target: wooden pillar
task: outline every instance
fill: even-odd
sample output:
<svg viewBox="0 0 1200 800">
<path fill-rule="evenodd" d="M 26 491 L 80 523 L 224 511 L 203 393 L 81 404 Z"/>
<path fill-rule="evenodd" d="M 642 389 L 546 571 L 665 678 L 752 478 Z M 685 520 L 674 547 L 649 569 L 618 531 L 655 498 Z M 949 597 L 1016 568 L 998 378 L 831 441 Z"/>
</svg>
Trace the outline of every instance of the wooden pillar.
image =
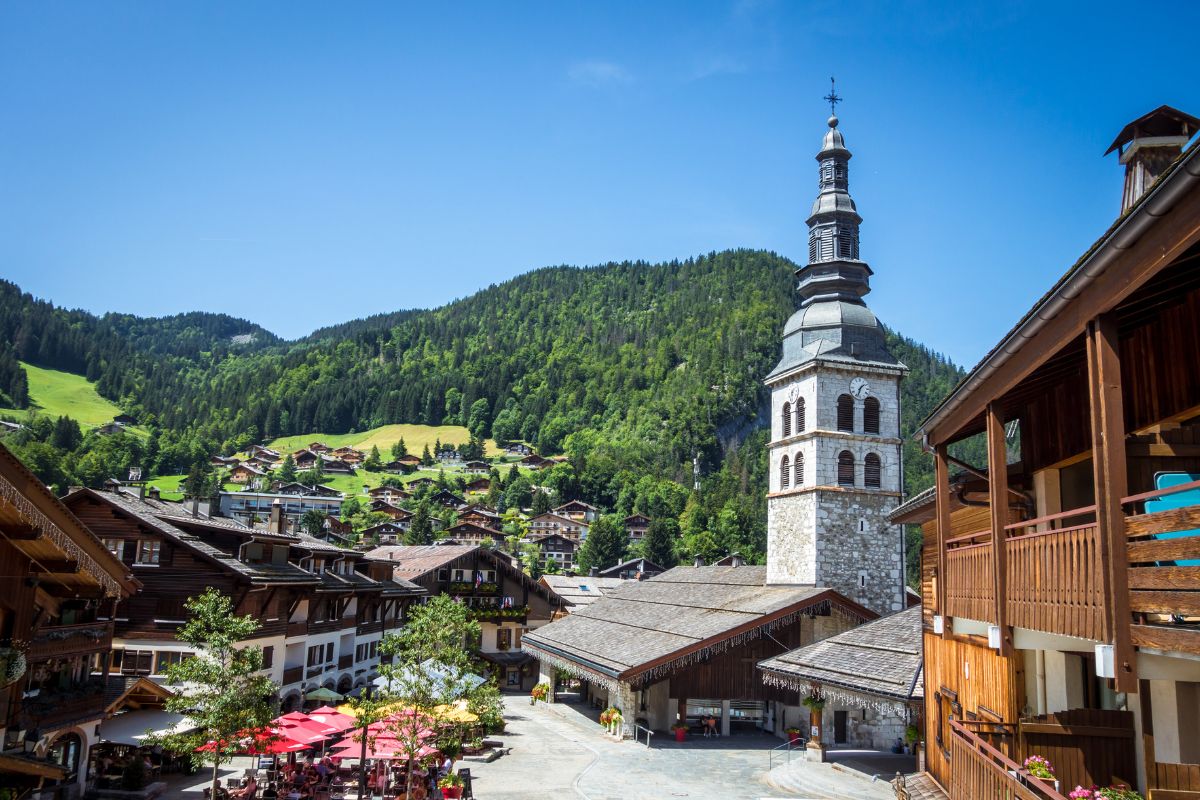
<svg viewBox="0 0 1200 800">
<path fill-rule="evenodd" d="M 937 541 L 937 556 L 936 589 L 934 613 L 943 617 L 943 628 L 942 637 L 947 638 L 950 633 L 950 626 L 947 620 L 946 585 L 946 542 L 951 531 L 950 494 L 949 476 L 946 444 L 940 444 L 935 449 L 935 490 Z"/>
<path fill-rule="evenodd" d="M 986 433 L 988 458 L 989 500 L 991 516 L 993 573 L 995 601 L 995 622 L 1001 633 L 1000 654 L 1008 655 L 1012 654 L 1012 636 L 1007 624 L 1006 606 L 1007 586 L 1006 559 L 1006 534 L 1005 527 L 1009 522 L 1009 494 L 1007 476 L 1007 451 L 1003 418 L 999 406 L 995 403 L 990 403 L 986 412 Z"/>
<path fill-rule="evenodd" d="M 1130 693 L 1138 691 L 1136 656 L 1131 639 L 1131 620 L 1125 516 L 1121 501 L 1128 491 L 1124 417 L 1117 323 L 1112 313 L 1100 316 L 1088 324 L 1088 341 L 1089 397 L 1092 426 L 1093 461 L 1098 530 L 1103 573 L 1100 577 L 1104 584 L 1103 596 L 1110 599 L 1105 608 L 1105 629 L 1114 647 L 1115 689 L 1120 692 Z"/>
<path fill-rule="evenodd" d="M 677 723 L 686 725 L 687 719 L 687 698 L 682 697 L 677 700 L 678 705 L 677 710 Z"/>
</svg>

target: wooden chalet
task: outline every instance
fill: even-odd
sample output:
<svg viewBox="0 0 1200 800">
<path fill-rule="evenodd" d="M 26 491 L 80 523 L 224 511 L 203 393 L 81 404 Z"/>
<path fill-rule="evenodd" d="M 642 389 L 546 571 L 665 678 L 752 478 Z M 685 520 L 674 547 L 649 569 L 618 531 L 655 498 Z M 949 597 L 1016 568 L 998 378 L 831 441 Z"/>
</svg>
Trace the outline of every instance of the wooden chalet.
<svg viewBox="0 0 1200 800">
<path fill-rule="evenodd" d="M 1132 784 L 1151 800 L 1200 797 L 1200 627 L 1200 367 L 1200 147 L 1181 150 L 1200 120 L 1159 108 L 1113 142 L 1128 170 L 1124 213 L 989 353 L 918 429 L 935 458 L 936 485 L 893 512 L 893 521 L 923 525 L 922 577 L 927 770 L 955 798 L 999 797 L 1060 800 L 1075 785 Z M 1020 765 L 1034 753 L 1050 759 L 1062 784 L 1059 793 L 1027 777 Z M 986 464 L 955 458 L 956 445 L 974 437 L 986 440 Z"/>
<path fill-rule="evenodd" d="M 230 469 L 229 476 L 229 480 L 234 483 L 243 484 L 247 484 L 265 477 L 267 472 L 248 463 L 238 464 Z"/>
<path fill-rule="evenodd" d="M 464 484 L 464 491 L 469 494 L 485 494 L 490 490 L 491 484 L 491 480 L 486 477 L 481 477 Z"/>
<path fill-rule="evenodd" d="M 432 502 L 447 508 L 455 509 L 460 508 L 466 505 L 465 500 L 461 497 L 446 489 L 442 489 L 429 497 Z"/>
<path fill-rule="evenodd" d="M 595 520 L 598 516 L 599 512 L 597 508 L 585 502 L 578 500 L 572 500 L 552 510 L 554 514 L 576 521 L 583 521 L 590 522 Z"/>
<path fill-rule="evenodd" d="M 339 458 L 328 456 L 321 454 L 321 468 L 325 473 L 334 474 L 346 474 L 351 475 L 355 474 L 355 464 L 349 461 Z"/>
<path fill-rule="evenodd" d="M 279 451 L 260 445 L 251 445 L 246 452 L 249 458 L 261 457 L 273 462 L 281 459 L 282 455 Z"/>
<path fill-rule="evenodd" d="M 423 487 L 432 487 L 436 485 L 436 483 L 433 479 L 426 477 L 421 477 L 409 482 L 406 486 L 406 488 L 414 490 Z"/>
<path fill-rule="evenodd" d="M 469 522 L 499 530 L 502 524 L 502 516 L 489 508 L 482 506 L 475 505 L 467 508 L 460 512 L 458 516 L 458 522 Z"/>
<path fill-rule="evenodd" d="M 528 445 L 524 443 L 512 443 L 504 447 L 505 452 L 511 455 L 525 456 L 533 453 L 533 449 Z"/>
<path fill-rule="evenodd" d="M 537 547 L 539 554 L 539 559 L 543 570 L 547 569 L 553 563 L 559 572 L 570 572 L 574 570 L 577 559 L 579 545 L 578 541 L 556 533 L 530 537 L 526 540 Z"/>
<path fill-rule="evenodd" d="M 632 514 L 624 519 L 624 523 L 627 535 L 631 543 L 641 541 L 645 536 L 648 531 L 651 521 L 647 516 L 640 514 Z"/>
<path fill-rule="evenodd" d="M 0 567 L 5 578 L 0 598 L 0 750 L 0 787 L 16 790 L 16 797 L 39 788 L 71 797 L 82 793 L 89 750 L 97 741 L 95 730 L 106 714 L 105 675 L 91 677 L 92 661 L 106 662 L 113 638 L 113 609 L 140 588 L 136 579 L 73 514 L 3 446 L 0 444 Z"/>
<path fill-rule="evenodd" d="M 297 470 L 306 470 L 313 469 L 320 458 L 319 453 L 310 448 L 296 451 L 292 454 L 294 463 Z"/>
<path fill-rule="evenodd" d="M 723 733 L 730 734 L 733 717 L 756 730 L 782 730 L 787 705 L 796 703 L 796 693 L 766 685 L 755 665 L 759 661 L 840 632 L 874 618 L 875 614 L 826 587 L 768 585 L 765 566 L 743 567 L 678 567 L 650 579 L 629 581 L 595 601 L 526 636 L 524 645 L 541 660 L 543 681 L 553 685 L 556 668 L 585 681 L 589 698 L 622 710 L 624 735 L 632 736 L 635 723 L 662 732 L 677 722 L 698 726 L 701 718 L 711 713 L 720 717 Z"/>
<path fill-rule="evenodd" d="M 469 474 L 481 474 L 485 475 L 489 473 L 490 469 L 490 465 L 486 461 L 474 460 L 463 462 L 462 471 Z"/>
<path fill-rule="evenodd" d="M 362 541 L 376 545 L 397 544 L 401 543 L 408 526 L 389 521 L 364 529 L 361 533 Z"/>
<path fill-rule="evenodd" d="M 613 577 L 628 580 L 639 580 L 662 574 L 666 569 L 645 558 L 637 558 L 620 563 L 607 568 L 598 570 L 597 574 L 601 577 Z M 740 562 L 727 565 L 736 567 L 741 566 Z M 727 566 L 720 564 L 715 564 L 712 566 Z"/>
<path fill-rule="evenodd" d="M 384 514 L 402 525 L 403 529 L 407 529 L 414 514 L 406 509 L 395 506 L 389 502 L 382 499 L 378 499 L 371 502 L 369 508 L 371 512 Z"/>
<path fill-rule="evenodd" d="M 324 443 L 318 441 L 316 442 L 311 442 L 306 449 L 314 453 L 328 453 L 332 451 L 332 449 Z"/>
<path fill-rule="evenodd" d="M 334 449 L 331 454 L 335 457 L 349 464 L 356 465 L 361 464 L 366 458 L 366 454 L 358 449 L 347 446 Z"/>
<path fill-rule="evenodd" d="M 393 504 L 413 498 L 412 493 L 400 488 L 393 486 L 382 485 L 368 490 L 367 495 L 373 500 L 381 500 Z"/>
<path fill-rule="evenodd" d="M 586 536 L 589 527 L 586 523 L 553 513 L 548 512 L 531 518 L 528 525 L 530 538 L 538 537 L 553 534 L 561 535 L 576 542 L 581 542 Z"/>
<path fill-rule="evenodd" d="M 516 567 L 510 559 L 490 549 L 471 545 L 438 544 L 426 546 L 393 546 L 376 548 L 368 553 L 368 557 L 391 563 L 395 576 L 417 584 L 430 595 L 441 593 L 454 596 L 473 609 L 482 629 L 479 657 L 491 664 L 502 690 L 527 691 L 537 682 L 538 670 L 534 659 L 523 647 L 524 638 L 531 631 L 549 622 L 562 604 L 562 600 L 544 585 L 535 581 Z"/>
<path fill-rule="evenodd" d="M 401 625 L 407 605 L 422 592 L 417 586 L 391 578 L 389 566 L 375 563 L 361 554 L 303 534 L 285 534 L 281 501 L 275 504 L 268 528 L 248 528 L 230 520 L 191 512 L 183 506 L 118 490 L 110 493 L 80 488 L 63 501 L 143 583 L 144 591 L 118 605 L 112 657 L 103 667 L 114 673 L 162 679 L 166 667 L 188 654 L 187 647 L 174 637 L 186 618 L 185 601 L 212 587 L 234 600 L 236 613 L 253 615 L 262 625 L 250 643 L 263 648 L 265 665 L 280 688 L 285 707 L 299 707 L 303 692 L 322 686 L 344 692 L 367 683 L 379 664 L 378 641 L 385 629 Z"/>
<path fill-rule="evenodd" d="M 461 543 L 480 544 L 486 541 L 497 543 L 502 543 L 505 535 L 502 531 L 472 522 L 460 521 L 446 529 L 445 538 Z"/>
<path fill-rule="evenodd" d="M 758 665 L 768 684 L 809 696 L 819 696 L 826 702 L 820 716 L 799 711 L 795 727 L 808 732 L 813 724 L 818 726 L 817 741 L 828 744 L 886 751 L 904 740 L 906 729 L 919 719 L 923 700 L 921 621 L 921 608 L 914 607 L 873 621 L 834 636 L 763 661 Z"/>
<path fill-rule="evenodd" d="M 414 472 L 420 466 L 420 458 L 412 455 L 406 455 L 384 463 L 384 471 L 394 474 L 406 474 Z"/>
<path fill-rule="evenodd" d="M 552 466 L 554 462 L 539 455 L 532 453 L 520 459 L 517 463 L 525 467 L 532 469 L 540 469 Z"/>
</svg>

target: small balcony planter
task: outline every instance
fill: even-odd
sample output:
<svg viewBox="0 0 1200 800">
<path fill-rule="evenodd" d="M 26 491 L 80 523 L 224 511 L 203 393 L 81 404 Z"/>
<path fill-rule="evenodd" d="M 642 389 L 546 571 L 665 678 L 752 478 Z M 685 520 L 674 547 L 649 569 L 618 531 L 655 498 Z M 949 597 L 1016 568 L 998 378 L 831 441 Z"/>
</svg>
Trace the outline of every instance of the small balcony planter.
<svg viewBox="0 0 1200 800">
<path fill-rule="evenodd" d="M 20 680 L 26 672 L 27 662 L 24 651 L 15 646 L 0 647 L 0 688 L 6 687 Z"/>
</svg>

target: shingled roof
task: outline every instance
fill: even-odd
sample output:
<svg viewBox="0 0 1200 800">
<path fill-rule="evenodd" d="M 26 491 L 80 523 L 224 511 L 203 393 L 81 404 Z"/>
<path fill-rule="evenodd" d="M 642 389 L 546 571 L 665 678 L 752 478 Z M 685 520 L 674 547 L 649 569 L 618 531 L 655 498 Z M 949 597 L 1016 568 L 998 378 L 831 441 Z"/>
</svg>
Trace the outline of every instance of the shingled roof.
<svg viewBox="0 0 1200 800">
<path fill-rule="evenodd" d="M 393 561 L 393 575 L 410 580 L 421 577 L 452 562 L 458 558 L 479 548 L 475 545 L 424 545 L 414 546 L 395 545 L 378 547 L 367 552 L 367 557 L 377 560 Z"/>
<path fill-rule="evenodd" d="M 733 567 L 678 567 L 644 581 L 630 581 L 602 598 L 524 636 L 522 646 L 555 666 L 582 673 L 595 682 L 610 685 L 616 680 L 647 684 L 704 656 L 770 632 L 774 627 L 792 622 L 800 616 L 825 613 L 833 606 L 861 622 L 875 617 L 873 613 L 826 587 L 767 585 L 765 565 Z"/>
<path fill-rule="evenodd" d="M 611 577 L 555 575 L 545 574 L 539 579 L 574 609 L 592 604 L 610 592 L 628 582 L 624 579 Z"/>
<path fill-rule="evenodd" d="M 820 641 L 760 662 L 758 666 L 765 673 L 764 682 L 792 689 L 804 690 L 813 683 L 820 684 L 826 692 L 829 688 L 905 702 L 923 698 L 921 625 L 921 606 L 916 606 Z M 855 700 L 840 694 L 842 699 Z"/>
</svg>

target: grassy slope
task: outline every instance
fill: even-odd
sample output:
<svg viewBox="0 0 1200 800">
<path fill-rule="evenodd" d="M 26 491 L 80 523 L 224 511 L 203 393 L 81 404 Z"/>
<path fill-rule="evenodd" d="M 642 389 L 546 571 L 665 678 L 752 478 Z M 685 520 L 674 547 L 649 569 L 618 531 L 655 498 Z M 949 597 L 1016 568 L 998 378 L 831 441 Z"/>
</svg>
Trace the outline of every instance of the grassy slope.
<svg viewBox="0 0 1200 800">
<path fill-rule="evenodd" d="M 122 412 L 120 408 L 97 393 L 93 385 L 82 376 L 67 372 L 45 369 L 22 363 L 28 378 L 29 392 L 33 407 L 29 410 L 0 409 L 2 413 L 20 418 L 28 415 L 32 411 L 52 417 L 70 416 L 84 427 L 96 427 L 109 421 Z"/>
<path fill-rule="evenodd" d="M 357 433 L 335 435 L 318 433 L 289 436 L 273 440 L 268 446 L 281 452 L 294 451 L 314 442 L 322 442 L 332 448 L 351 446 L 368 453 L 372 445 L 378 446 L 385 460 L 389 460 L 391 445 L 403 437 L 409 453 L 420 455 L 427 444 L 432 451 L 438 439 L 444 444 L 463 444 L 469 440 L 469 432 L 463 426 L 435 426 L 404 424 L 390 424 Z M 484 446 L 488 456 L 498 455 L 499 451 L 494 442 L 489 439 Z"/>
</svg>

